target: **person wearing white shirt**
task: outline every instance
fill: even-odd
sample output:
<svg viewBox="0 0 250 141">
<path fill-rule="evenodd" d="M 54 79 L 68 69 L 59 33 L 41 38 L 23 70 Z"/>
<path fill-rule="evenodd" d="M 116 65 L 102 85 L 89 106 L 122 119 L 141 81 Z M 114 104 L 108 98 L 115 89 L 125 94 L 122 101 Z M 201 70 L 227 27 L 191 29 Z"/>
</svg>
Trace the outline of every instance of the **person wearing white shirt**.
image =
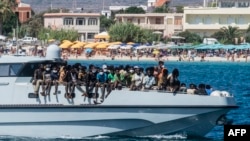
<svg viewBox="0 0 250 141">
<path fill-rule="evenodd" d="M 142 90 L 147 89 L 152 89 L 153 85 L 156 83 L 155 78 L 153 75 L 153 74 L 154 73 L 149 70 L 147 70 L 147 74 L 148 75 L 144 76 L 142 83 L 143 87 L 142 85 Z"/>
</svg>

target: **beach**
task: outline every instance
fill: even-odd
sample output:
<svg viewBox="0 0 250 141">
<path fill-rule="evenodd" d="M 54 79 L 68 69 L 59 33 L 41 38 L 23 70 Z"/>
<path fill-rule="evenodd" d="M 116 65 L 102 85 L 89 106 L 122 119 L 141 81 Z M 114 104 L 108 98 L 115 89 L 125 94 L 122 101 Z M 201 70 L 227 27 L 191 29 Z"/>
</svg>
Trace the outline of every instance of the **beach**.
<svg viewBox="0 0 250 141">
<path fill-rule="evenodd" d="M 117 56 L 113 58 L 102 55 L 95 55 L 91 57 L 87 58 L 85 55 L 79 56 L 72 56 L 72 55 L 67 58 L 69 59 L 73 59 L 73 60 L 77 59 L 84 60 L 108 60 L 125 61 L 158 61 L 159 59 L 152 57 L 147 57 L 145 56 L 139 57 L 139 59 L 136 57 L 132 57 L 132 59 L 128 56 L 119 57 Z M 206 57 L 204 58 L 204 62 L 245 62 L 249 62 L 249 58 L 246 58 L 248 59 L 242 57 L 238 58 L 235 58 L 234 61 L 230 58 L 228 59 L 225 57 L 218 57 L 214 56 L 212 57 Z M 165 56 L 161 58 L 160 59 L 160 60 L 167 61 L 187 62 L 201 62 L 201 57 L 194 57 L 194 60 L 186 58 L 182 58 L 180 61 L 178 56 Z"/>
<path fill-rule="evenodd" d="M 122 57 L 119 55 L 115 55 L 113 58 L 107 55 L 97 54 L 97 53 L 93 55 L 90 57 L 86 57 L 86 54 L 84 53 L 78 54 L 77 56 L 73 53 L 69 55 L 67 51 L 67 53 L 62 52 L 62 59 L 68 60 L 69 59 L 74 60 L 78 59 L 81 60 L 107 60 L 126 61 L 156 61 L 160 60 L 167 61 L 186 62 L 201 62 L 202 59 L 198 54 L 193 58 L 194 59 L 182 56 L 180 60 L 180 56 L 175 56 L 171 55 L 167 56 L 164 56 L 160 58 L 153 57 L 149 55 L 148 57 L 144 55 L 139 57 L 137 57 L 133 56 L 131 60 L 130 56 L 123 55 Z M 248 62 L 250 61 L 249 58 L 246 58 L 242 56 L 236 57 L 238 56 L 234 55 L 234 59 L 233 61 L 232 57 L 228 58 L 225 56 L 221 57 L 217 56 L 205 56 L 203 62 Z M 33 55 L 31 49 L 34 47 L 30 46 L 27 46 L 23 48 L 26 50 L 25 54 L 29 56 L 35 56 Z M 8 53 L 5 55 L 12 55 L 14 54 Z M 41 50 L 42 48 L 40 47 L 39 49 Z M 44 52 L 46 51 L 44 50 L 43 50 Z"/>
</svg>

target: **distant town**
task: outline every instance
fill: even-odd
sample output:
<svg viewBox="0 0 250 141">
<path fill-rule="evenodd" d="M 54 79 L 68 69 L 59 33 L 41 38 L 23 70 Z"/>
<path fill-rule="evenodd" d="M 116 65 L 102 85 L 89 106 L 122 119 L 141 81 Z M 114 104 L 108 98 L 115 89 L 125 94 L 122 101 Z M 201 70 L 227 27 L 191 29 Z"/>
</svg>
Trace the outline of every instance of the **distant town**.
<svg viewBox="0 0 250 141">
<path fill-rule="evenodd" d="M 133 25 L 138 29 L 143 29 L 148 36 L 147 30 L 160 36 L 153 40 L 167 42 L 172 38 L 176 36 L 180 36 L 185 39 L 185 42 L 196 44 L 201 43 L 203 39 L 208 37 L 217 39 L 221 43 L 244 43 L 250 41 L 250 37 L 248 33 L 250 30 L 250 2 L 245 0 L 239 0 L 235 1 L 229 0 L 194 0 L 190 1 L 178 0 L 91 0 L 73 0 L 69 1 L 63 0 L 43 0 L 39 1 L 27 0 L 16 0 L 16 4 L 11 4 L 11 1 L 4 0 L 7 8 L 12 7 L 13 15 L 6 13 L 6 17 L 13 17 L 5 20 L 4 24 L 13 26 L 9 28 L 2 26 L 2 34 L 10 37 L 17 36 L 17 38 L 28 36 L 42 40 L 55 39 L 61 41 L 65 39 L 77 40 L 87 42 L 100 40 L 94 36 L 104 31 L 111 35 L 112 27 L 128 23 Z M 144 39 L 140 39 L 141 36 L 124 38 L 124 30 L 122 31 L 117 31 L 117 39 L 114 35 L 108 36 L 112 40 L 126 42 L 150 42 L 152 43 L 154 36 L 145 37 Z M 235 31 L 232 36 L 227 35 L 222 32 L 231 30 Z M 16 27 L 17 16 L 20 28 Z M 65 30 L 61 33 L 58 33 L 62 30 Z M 38 13 L 39 10 L 44 12 Z M 73 33 L 71 37 L 69 33 Z M 109 39 L 104 40 L 109 42 Z"/>
</svg>

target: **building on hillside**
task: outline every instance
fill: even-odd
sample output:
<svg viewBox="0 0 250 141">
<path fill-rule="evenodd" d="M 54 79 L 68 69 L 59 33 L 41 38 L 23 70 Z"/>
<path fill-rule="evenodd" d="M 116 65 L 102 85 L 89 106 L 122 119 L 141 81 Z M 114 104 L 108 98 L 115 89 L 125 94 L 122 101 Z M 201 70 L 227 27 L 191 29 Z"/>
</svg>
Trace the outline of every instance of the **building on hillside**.
<svg viewBox="0 0 250 141">
<path fill-rule="evenodd" d="M 100 32 L 100 13 L 46 13 L 43 15 L 44 19 L 44 25 L 46 28 L 50 28 L 54 30 L 61 29 L 74 29 L 78 31 L 79 35 L 79 40 L 84 41 L 89 41 L 94 40 L 94 35 Z"/>
<path fill-rule="evenodd" d="M 109 6 L 109 10 L 111 11 L 115 11 L 124 10 L 132 6 Z M 139 8 L 140 7 L 145 11 L 147 11 L 147 6 L 144 5 L 143 5 L 136 6 Z"/>
<path fill-rule="evenodd" d="M 202 37 L 207 37 L 218 31 L 223 27 L 228 27 L 229 25 L 234 27 L 238 27 L 240 31 L 241 30 L 245 30 L 249 27 L 250 23 L 250 1 L 248 0 L 217 0 L 217 3 L 209 4 L 215 6 L 213 7 L 206 7 L 209 5 L 206 0 L 204 0 L 204 6 L 202 7 L 184 7 L 183 26 L 183 30 L 187 30 L 198 34 Z"/>
<path fill-rule="evenodd" d="M 109 19 L 111 18 L 111 11 L 109 10 L 102 10 L 101 12 L 101 16 L 102 15 Z"/>
<path fill-rule="evenodd" d="M 156 31 L 160 31 L 163 35 L 165 37 L 169 37 L 183 31 L 182 21 L 183 19 L 183 14 L 181 13 L 148 13 L 144 14 L 117 14 L 115 15 L 117 22 L 130 22 L 143 28 L 152 29 L 150 30 Z"/>
<path fill-rule="evenodd" d="M 156 2 L 154 6 L 157 7 L 161 7 L 162 6 L 170 3 L 170 0 L 156 0 Z"/>
<path fill-rule="evenodd" d="M 149 7 L 154 7 L 156 0 L 148 0 L 147 5 Z"/>
<path fill-rule="evenodd" d="M 164 5 L 165 4 L 169 4 L 171 0 L 148 0 L 147 5 L 149 7 L 160 7 Z"/>
<path fill-rule="evenodd" d="M 30 18 L 31 18 L 31 6 L 29 4 L 23 3 L 22 4 L 21 0 L 16 0 L 17 6 L 14 11 L 15 11 L 15 12 L 19 19 L 20 23 L 24 23 L 25 22 Z"/>
</svg>

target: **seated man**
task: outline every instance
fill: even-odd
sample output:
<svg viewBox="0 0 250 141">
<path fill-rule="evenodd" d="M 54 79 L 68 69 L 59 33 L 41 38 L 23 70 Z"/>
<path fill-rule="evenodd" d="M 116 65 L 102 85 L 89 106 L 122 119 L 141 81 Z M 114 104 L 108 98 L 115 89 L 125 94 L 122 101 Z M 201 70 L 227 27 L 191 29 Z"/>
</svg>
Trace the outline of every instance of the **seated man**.
<svg viewBox="0 0 250 141">
<path fill-rule="evenodd" d="M 155 83 L 155 78 L 152 71 L 148 70 L 147 71 L 146 77 L 145 75 L 142 82 L 142 90 L 147 89 L 152 89 L 152 88 L 156 82 Z"/>
<path fill-rule="evenodd" d="M 101 94 L 102 92 L 101 98 L 103 102 L 105 94 L 105 89 L 107 84 L 106 83 L 108 78 L 107 74 L 103 72 L 103 69 L 101 69 L 99 73 L 97 75 L 97 80 L 95 92 L 96 94 L 97 95 L 99 87 L 101 87 Z M 97 100 L 98 96 L 97 98 L 96 96 L 96 102 Z"/>
<path fill-rule="evenodd" d="M 58 70 L 56 66 L 54 66 L 51 72 L 52 85 L 53 83 L 55 86 L 55 92 L 52 94 L 56 95 L 57 94 L 59 79 L 59 74 Z"/>
<path fill-rule="evenodd" d="M 52 81 L 51 74 L 50 65 L 46 65 L 46 68 L 44 72 L 43 73 L 43 86 L 42 84 L 43 91 L 41 93 L 42 96 L 49 95 L 50 94 L 50 90 Z"/>
<path fill-rule="evenodd" d="M 179 92 L 186 93 L 187 92 L 187 88 L 185 83 L 181 83 L 179 90 Z"/>
<path fill-rule="evenodd" d="M 197 93 L 197 88 L 195 84 L 190 84 L 188 89 L 187 90 L 187 94 L 197 94 L 198 92 Z"/>
<path fill-rule="evenodd" d="M 32 83 L 35 85 L 34 90 L 34 94 L 38 95 L 39 91 L 40 85 L 43 84 L 43 78 L 44 66 L 45 65 L 41 64 L 38 69 L 37 68 L 34 72 L 34 79 Z"/>
<path fill-rule="evenodd" d="M 175 92 L 179 90 L 180 86 L 180 81 L 178 80 L 179 74 L 179 70 L 175 68 L 172 72 L 172 73 L 168 75 L 167 80 L 169 83 L 169 89 L 171 92 Z"/>
<path fill-rule="evenodd" d="M 205 84 L 200 84 L 198 85 L 197 94 L 202 95 L 207 95 L 207 93 L 205 89 Z"/>
<path fill-rule="evenodd" d="M 144 73 L 141 73 L 138 66 L 133 67 L 135 68 L 135 72 L 132 77 L 132 84 L 130 88 L 130 90 L 140 90 L 142 86 L 143 74 Z"/>
<path fill-rule="evenodd" d="M 208 96 L 209 95 L 211 94 L 213 90 L 211 86 L 209 85 L 205 85 L 205 90 Z"/>
</svg>

